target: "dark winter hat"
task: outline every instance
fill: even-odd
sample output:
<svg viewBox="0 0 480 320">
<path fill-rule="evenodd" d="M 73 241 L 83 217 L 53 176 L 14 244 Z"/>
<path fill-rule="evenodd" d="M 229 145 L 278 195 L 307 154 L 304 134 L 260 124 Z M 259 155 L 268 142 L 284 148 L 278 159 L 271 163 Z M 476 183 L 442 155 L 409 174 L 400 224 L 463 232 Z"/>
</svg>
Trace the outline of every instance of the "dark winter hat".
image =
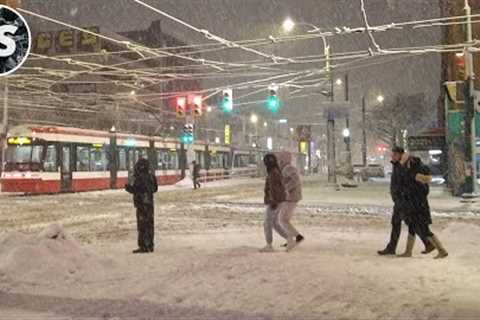
<svg viewBox="0 0 480 320">
<path fill-rule="evenodd" d="M 273 166 L 277 166 L 278 164 L 278 163 L 277 159 L 275 155 L 271 153 L 269 153 L 265 155 L 263 161 L 265 165 L 265 166 L 269 167 Z"/>
<path fill-rule="evenodd" d="M 148 160 L 144 158 L 142 158 L 138 160 L 135 166 L 135 170 L 138 172 L 149 172 L 150 166 L 150 164 Z"/>
<path fill-rule="evenodd" d="M 397 153 L 401 154 L 405 153 L 405 152 L 404 148 L 398 146 L 394 146 L 392 149 L 392 153 Z"/>
</svg>

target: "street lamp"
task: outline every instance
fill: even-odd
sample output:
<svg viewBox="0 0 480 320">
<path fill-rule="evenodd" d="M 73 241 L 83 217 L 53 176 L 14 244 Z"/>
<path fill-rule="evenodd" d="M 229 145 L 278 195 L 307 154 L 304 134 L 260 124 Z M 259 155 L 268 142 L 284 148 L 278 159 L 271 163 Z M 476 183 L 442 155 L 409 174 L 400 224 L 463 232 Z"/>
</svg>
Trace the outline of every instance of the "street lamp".
<svg viewBox="0 0 480 320">
<path fill-rule="evenodd" d="M 263 126 L 266 128 L 268 125 L 268 123 L 266 122 L 264 122 Z"/>
<path fill-rule="evenodd" d="M 212 112 L 212 107 L 210 106 L 207 107 L 207 112 Z"/>
<path fill-rule="evenodd" d="M 340 86 L 340 85 L 344 84 L 343 83 L 342 79 L 338 78 L 336 81 L 336 84 Z"/>
<path fill-rule="evenodd" d="M 256 124 L 257 124 L 258 120 L 258 116 L 256 114 L 252 114 L 250 118 L 251 123 Z"/>
<path fill-rule="evenodd" d="M 289 32 L 290 32 L 294 29 L 295 25 L 295 22 L 289 17 L 285 19 L 282 25 L 283 30 L 288 33 Z"/>
<path fill-rule="evenodd" d="M 383 103 L 385 99 L 383 95 L 379 95 L 377 96 L 377 100 L 379 103 Z"/>
<path fill-rule="evenodd" d="M 345 128 L 342 133 L 344 138 L 346 138 L 350 137 L 350 132 L 349 128 Z"/>
</svg>

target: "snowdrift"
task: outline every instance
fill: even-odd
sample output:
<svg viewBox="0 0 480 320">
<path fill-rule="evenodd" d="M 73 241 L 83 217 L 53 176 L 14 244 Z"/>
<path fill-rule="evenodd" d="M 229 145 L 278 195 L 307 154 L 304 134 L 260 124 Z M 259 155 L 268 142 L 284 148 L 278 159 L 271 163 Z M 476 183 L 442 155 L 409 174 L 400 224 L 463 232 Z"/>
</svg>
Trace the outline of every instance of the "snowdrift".
<svg viewBox="0 0 480 320">
<path fill-rule="evenodd" d="M 189 177 L 188 176 L 183 179 L 177 182 L 174 186 L 180 188 L 193 188 L 193 180 Z"/>
<path fill-rule="evenodd" d="M 81 279 L 89 279 L 100 274 L 104 271 L 111 269 L 114 265 L 112 261 L 97 255 L 84 248 L 72 237 L 65 232 L 61 226 L 57 224 L 53 224 L 38 234 L 36 235 L 27 235 L 17 232 L 13 232 L 0 234 L 0 278 L 6 278 L 13 281 L 36 283 L 41 282 L 71 281 Z"/>
</svg>

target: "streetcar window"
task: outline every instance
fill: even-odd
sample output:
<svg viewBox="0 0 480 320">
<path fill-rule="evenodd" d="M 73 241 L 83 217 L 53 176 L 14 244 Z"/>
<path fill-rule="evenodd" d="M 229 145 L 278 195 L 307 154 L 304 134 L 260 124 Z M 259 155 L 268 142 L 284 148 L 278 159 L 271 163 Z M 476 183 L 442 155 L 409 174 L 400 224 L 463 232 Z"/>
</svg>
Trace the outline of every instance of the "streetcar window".
<svg viewBox="0 0 480 320">
<path fill-rule="evenodd" d="M 107 167 L 107 162 L 105 150 L 102 149 L 92 148 L 90 150 L 90 171 L 106 171 Z"/>
<path fill-rule="evenodd" d="M 179 161 L 177 152 L 173 151 L 169 151 L 168 155 L 169 155 L 168 163 L 167 168 L 167 169 L 171 170 L 175 170 L 178 169 L 179 165 L 178 166 Z"/>
<path fill-rule="evenodd" d="M 56 172 L 57 170 L 57 154 L 55 145 L 49 145 L 47 148 L 45 159 L 43 167 L 44 167 L 44 171 L 49 172 Z"/>
<path fill-rule="evenodd" d="M 234 164 L 236 168 L 248 167 L 250 160 L 250 156 L 248 155 L 243 154 L 239 154 L 235 156 L 235 159 Z"/>
<path fill-rule="evenodd" d="M 126 150 L 122 148 L 120 148 L 119 151 L 119 168 L 117 168 L 121 171 L 126 171 L 127 169 L 127 165 Z"/>
<path fill-rule="evenodd" d="M 195 159 L 196 163 L 200 165 L 201 168 L 205 168 L 205 161 L 204 152 L 202 151 L 195 151 Z"/>
<path fill-rule="evenodd" d="M 30 146 L 8 146 L 7 150 L 6 151 L 6 161 L 10 163 L 30 163 L 31 161 L 32 147 Z"/>
<path fill-rule="evenodd" d="M 79 171 L 89 171 L 89 161 L 90 163 L 89 154 L 89 148 L 85 146 L 77 146 L 76 159 L 76 170 Z"/>
<path fill-rule="evenodd" d="M 158 150 L 157 153 L 158 169 L 161 170 L 172 170 L 177 169 L 178 160 L 177 153 L 173 151 L 167 150 Z"/>
<path fill-rule="evenodd" d="M 43 146 L 39 145 L 34 145 L 32 148 L 32 155 L 31 162 L 36 163 L 40 163 L 41 161 L 43 150 Z"/>
</svg>

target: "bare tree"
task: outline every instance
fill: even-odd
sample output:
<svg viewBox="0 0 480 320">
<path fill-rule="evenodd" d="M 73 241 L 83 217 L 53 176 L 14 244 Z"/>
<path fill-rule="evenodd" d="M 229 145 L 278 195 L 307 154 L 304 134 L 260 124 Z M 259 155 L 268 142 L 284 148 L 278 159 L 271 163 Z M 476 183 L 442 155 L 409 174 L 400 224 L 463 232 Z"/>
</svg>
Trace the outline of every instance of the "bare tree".
<svg viewBox="0 0 480 320">
<path fill-rule="evenodd" d="M 367 124 L 368 128 L 376 138 L 392 146 L 398 144 L 403 145 L 402 133 L 406 130 L 411 135 L 427 127 L 435 118 L 435 106 L 427 106 L 424 93 L 413 95 L 399 94 L 393 98 L 377 105 L 367 114 Z"/>
</svg>

